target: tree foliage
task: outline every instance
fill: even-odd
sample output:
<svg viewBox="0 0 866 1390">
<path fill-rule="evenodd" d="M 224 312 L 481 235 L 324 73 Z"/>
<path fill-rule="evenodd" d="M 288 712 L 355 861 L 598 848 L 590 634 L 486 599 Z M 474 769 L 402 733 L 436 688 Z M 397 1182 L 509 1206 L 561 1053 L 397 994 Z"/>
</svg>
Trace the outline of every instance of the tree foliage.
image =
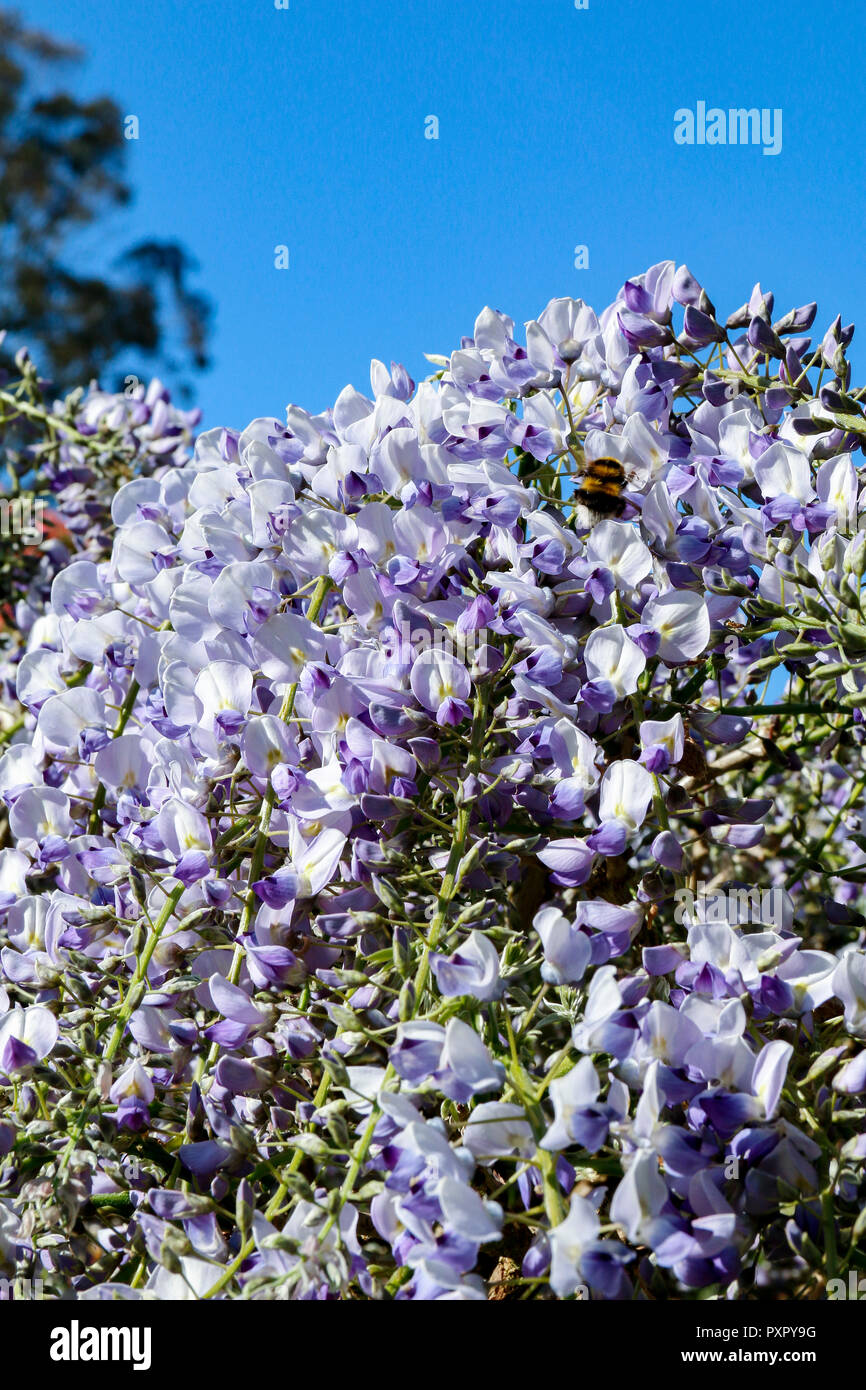
<svg viewBox="0 0 866 1390">
<path fill-rule="evenodd" d="M 76 237 L 88 227 L 130 203 L 132 194 L 125 175 L 126 143 L 121 110 L 112 98 L 79 99 L 62 84 L 83 55 L 79 49 L 28 27 L 16 13 L 0 9 L 0 326 L 8 330 L 7 346 L 38 348 L 39 358 L 60 390 L 95 377 L 102 379 L 131 355 L 172 374 L 208 366 L 206 345 L 211 312 L 209 301 L 187 284 L 196 262 L 178 242 L 148 239 L 124 251 L 107 275 L 75 264 Z"/>
</svg>

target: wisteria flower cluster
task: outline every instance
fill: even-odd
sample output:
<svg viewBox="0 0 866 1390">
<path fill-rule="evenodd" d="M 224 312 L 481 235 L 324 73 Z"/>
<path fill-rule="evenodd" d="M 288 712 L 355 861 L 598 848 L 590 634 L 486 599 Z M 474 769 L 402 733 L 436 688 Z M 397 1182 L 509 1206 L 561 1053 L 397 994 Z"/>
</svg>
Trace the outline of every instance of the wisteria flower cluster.
<svg viewBox="0 0 866 1390">
<path fill-rule="evenodd" d="M 127 399 L 98 392 L 46 406 L 29 367 L 1 391 L 2 427 L 16 432 L 16 469 L 40 470 L 65 534 L 45 543 L 7 638 L 0 878 L 0 1269 L 41 1280 L 50 1297 L 191 1299 L 485 1299 L 833 1298 L 835 1282 L 866 1266 L 866 957 L 864 796 L 866 494 L 860 463 L 866 416 L 845 355 L 854 330 L 838 320 L 813 340 L 814 303 L 774 318 L 774 297 L 759 287 L 724 323 L 690 270 L 666 261 L 629 280 L 601 316 L 579 300 L 555 299 L 520 335 L 505 314 L 485 308 L 468 338 L 417 387 L 403 367 L 373 362 L 369 395 L 347 386 L 330 409 L 201 433 L 158 384 Z"/>
</svg>

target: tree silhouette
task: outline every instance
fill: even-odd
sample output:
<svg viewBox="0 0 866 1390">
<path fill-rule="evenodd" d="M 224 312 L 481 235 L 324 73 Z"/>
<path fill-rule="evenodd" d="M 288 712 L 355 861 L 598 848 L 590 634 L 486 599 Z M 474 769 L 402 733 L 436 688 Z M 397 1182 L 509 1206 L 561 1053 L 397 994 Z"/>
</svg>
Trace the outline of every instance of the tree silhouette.
<svg viewBox="0 0 866 1390">
<path fill-rule="evenodd" d="M 68 261 L 71 240 L 80 230 L 130 202 L 132 192 L 124 179 L 126 145 L 121 109 L 108 96 L 82 102 L 60 86 L 60 70 L 81 59 L 80 49 L 27 27 L 16 13 L 0 9 L 0 327 L 8 330 L 7 348 L 26 344 L 53 378 L 54 390 L 65 391 L 96 376 L 104 382 L 121 355 L 131 350 L 170 374 L 208 366 L 206 345 L 211 315 L 210 301 L 188 287 L 187 278 L 197 267 L 189 253 L 176 242 L 148 240 L 130 248 L 115 263 L 111 279 L 78 272 Z"/>
</svg>

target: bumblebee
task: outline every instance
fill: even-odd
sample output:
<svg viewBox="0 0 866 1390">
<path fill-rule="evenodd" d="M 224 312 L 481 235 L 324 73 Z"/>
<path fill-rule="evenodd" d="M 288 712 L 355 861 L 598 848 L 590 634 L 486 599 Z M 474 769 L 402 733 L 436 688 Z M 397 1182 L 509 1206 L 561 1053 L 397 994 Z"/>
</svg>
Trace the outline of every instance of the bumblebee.
<svg viewBox="0 0 866 1390">
<path fill-rule="evenodd" d="M 574 500 L 588 512 L 593 520 L 620 517 L 626 506 L 626 499 L 622 496 L 623 490 L 630 480 L 624 465 L 616 459 L 609 456 L 596 459 L 582 459 L 579 485 L 575 489 Z"/>
</svg>

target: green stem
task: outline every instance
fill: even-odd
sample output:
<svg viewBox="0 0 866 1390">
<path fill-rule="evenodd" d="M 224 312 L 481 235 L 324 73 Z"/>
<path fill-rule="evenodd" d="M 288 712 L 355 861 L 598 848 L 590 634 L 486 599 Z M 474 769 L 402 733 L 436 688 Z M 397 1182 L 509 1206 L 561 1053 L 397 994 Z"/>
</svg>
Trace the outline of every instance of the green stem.
<svg viewBox="0 0 866 1390">
<path fill-rule="evenodd" d="M 119 714 L 117 722 L 111 736 L 113 741 L 122 735 L 127 725 L 140 690 L 139 683 L 133 678 L 131 682 Z M 105 803 L 106 795 L 105 785 L 100 782 L 97 787 L 93 800 L 88 829 L 90 834 L 99 834 L 100 816 Z"/>
<path fill-rule="evenodd" d="M 454 840 L 437 900 L 436 911 L 415 980 L 413 1017 L 416 1013 L 429 976 L 429 955 L 437 944 L 445 928 L 451 903 L 459 885 L 457 870 L 465 851 L 471 817 L 471 807 L 462 806 L 458 808 Z M 319 1233 L 320 1238 L 332 1227 L 342 1207 L 348 1199 L 368 1153 L 380 1112 L 374 1102 L 367 1124 L 356 1147 L 339 1194 L 339 1204 L 336 1212 L 330 1214 Z M 476 691 L 474 707 L 470 749 L 467 770 L 470 774 L 477 771 L 486 730 L 487 696 Z M 204 1300 L 213 1298 L 228 1285 L 254 1248 L 254 1241 L 250 1238 L 242 1246 L 237 1256 L 203 1295 Z M 289 1189 L 289 1178 L 298 1170 L 305 1156 L 302 1150 L 297 1150 L 266 1209 L 265 1216 L 269 1221 L 276 1216 Z M 313 1102 L 315 1109 L 322 1107 L 330 1090 L 331 1078 L 327 1071 L 322 1077 Z M 384 1080 L 394 1075 L 389 1065 Z"/>
<path fill-rule="evenodd" d="M 256 837 L 251 857 L 247 886 L 234 952 L 227 978 L 232 983 L 237 984 L 244 957 L 244 943 L 258 905 L 258 900 L 253 886 L 262 876 L 268 841 L 268 834 L 272 812 L 276 804 L 276 796 L 269 780 L 261 806 Z M 309 622 L 315 622 L 321 610 L 331 585 L 329 576 L 321 576 L 318 581 L 306 615 Z M 295 682 L 288 688 L 281 705 L 278 718 L 287 723 L 291 721 L 299 683 Z M 213 1043 L 210 1049 L 203 1070 L 204 1074 L 211 1069 L 219 1053 L 219 1044 Z"/>
<path fill-rule="evenodd" d="M 146 976 L 146 972 L 162 933 L 171 918 L 184 891 L 184 884 L 177 884 L 168 896 L 158 919 L 152 928 L 137 966 L 116 1022 L 114 1030 L 102 1058 L 103 1062 L 110 1063 L 116 1054 L 130 1017 L 140 1001 L 140 988 Z M 88 1121 L 95 1107 L 94 1103 L 88 1103 L 79 1117 L 65 1148 L 60 1167 L 62 1172 L 67 1167 L 71 1154 L 83 1136 Z"/>
<path fill-rule="evenodd" d="M 822 1193 L 821 1201 L 825 1251 L 826 1257 L 826 1276 L 828 1281 L 836 1277 L 838 1259 L 837 1250 L 833 1183 Z"/>
<path fill-rule="evenodd" d="M 418 1008 L 429 977 L 431 951 L 435 950 L 446 926 L 451 903 L 459 885 L 457 874 L 459 865 L 465 853 L 471 818 L 471 807 L 461 804 L 457 812 L 454 838 L 437 900 L 436 911 L 430 927 L 427 940 L 414 982 L 414 1014 Z M 471 775 L 477 772 L 480 765 L 480 757 L 486 731 L 487 696 L 482 690 L 476 690 L 469 754 L 467 762 L 467 773 Z"/>
<path fill-rule="evenodd" d="M 37 407 L 4 391 L 0 391 L 0 399 L 5 404 L 10 405 L 16 414 L 22 415 L 61 430 L 74 440 L 92 449 L 94 444 L 94 439 L 82 434 L 72 426 L 42 408 Z M 3 423 L 7 423 L 8 417 L 5 417 Z"/>
<path fill-rule="evenodd" d="M 170 892 L 164 904 L 159 917 L 149 934 L 135 971 L 131 984 L 119 1013 L 115 1027 L 104 1054 L 103 1060 L 109 1063 L 113 1060 L 121 1041 L 130 1016 L 138 1005 L 139 986 L 144 982 L 149 964 L 164 930 L 173 915 L 185 889 L 183 883 L 178 883 Z"/>
</svg>

